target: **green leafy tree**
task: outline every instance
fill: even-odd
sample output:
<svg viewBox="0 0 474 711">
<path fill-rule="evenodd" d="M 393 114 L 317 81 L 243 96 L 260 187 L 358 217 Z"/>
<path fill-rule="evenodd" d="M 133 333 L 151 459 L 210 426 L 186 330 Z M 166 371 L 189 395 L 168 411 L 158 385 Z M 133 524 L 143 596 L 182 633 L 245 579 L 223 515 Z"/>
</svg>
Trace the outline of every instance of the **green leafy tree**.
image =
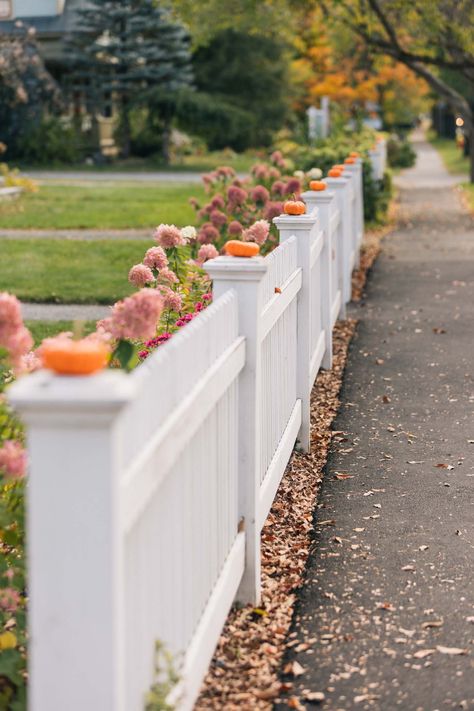
<svg viewBox="0 0 474 711">
<path fill-rule="evenodd" d="M 248 137 L 248 145 L 267 145 L 271 142 L 273 132 L 283 126 L 289 114 L 288 75 L 288 59 L 285 46 L 275 40 L 259 36 L 254 36 L 229 29 L 216 35 L 208 45 L 198 48 L 193 57 L 193 62 L 196 84 L 199 91 L 215 96 L 219 101 L 223 101 L 253 116 L 252 136 Z"/>
<path fill-rule="evenodd" d="M 168 10 L 152 0 L 90 0 L 85 8 L 78 10 L 78 28 L 70 40 L 72 62 L 76 79 L 83 87 L 92 115 L 99 110 L 106 97 L 119 102 L 121 118 L 120 131 L 123 156 L 127 157 L 130 153 L 131 133 L 130 116 L 133 106 L 146 104 L 150 90 L 171 93 L 191 83 L 192 77 L 190 65 L 189 36 L 184 27 L 172 19 Z"/>
</svg>

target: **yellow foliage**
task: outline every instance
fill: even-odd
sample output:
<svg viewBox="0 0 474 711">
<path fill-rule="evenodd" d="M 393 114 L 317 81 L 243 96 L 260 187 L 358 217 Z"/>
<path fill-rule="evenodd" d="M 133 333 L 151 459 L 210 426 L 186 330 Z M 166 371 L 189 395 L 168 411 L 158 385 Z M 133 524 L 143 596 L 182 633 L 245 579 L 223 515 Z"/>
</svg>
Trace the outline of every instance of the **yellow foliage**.
<svg viewBox="0 0 474 711">
<path fill-rule="evenodd" d="M 11 632 L 7 631 L 0 634 L 0 650 L 14 649 L 17 645 L 17 637 Z"/>
</svg>

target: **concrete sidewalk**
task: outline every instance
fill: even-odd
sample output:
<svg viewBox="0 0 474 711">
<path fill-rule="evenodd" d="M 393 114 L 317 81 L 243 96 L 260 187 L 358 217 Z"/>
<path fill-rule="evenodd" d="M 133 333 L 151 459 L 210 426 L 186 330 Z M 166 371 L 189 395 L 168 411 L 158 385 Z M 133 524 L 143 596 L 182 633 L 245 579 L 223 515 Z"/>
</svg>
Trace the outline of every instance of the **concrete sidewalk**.
<svg viewBox="0 0 474 711">
<path fill-rule="evenodd" d="M 294 683 L 289 693 L 298 697 L 303 707 L 312 708 L 307 691 L 325 693 L 324 709 L 366 709 L 420 711 L 474 708 L 474 231 L 471 218 L 465 213 L 437 153 L 426 142 L 418 141 L 418 164 L 400 178 L 402 225 L 384 242 L 384 250 L 374 269 L 367 288 L 367 300 L 356 309 L 360 324 L 351 349 L 333 445 L 315 517 L 315 542 L 308 565 L 306 581 L 299 595 L 289 651 L 284 664 L 299 662 L 283 679 Z"/>
</svg>

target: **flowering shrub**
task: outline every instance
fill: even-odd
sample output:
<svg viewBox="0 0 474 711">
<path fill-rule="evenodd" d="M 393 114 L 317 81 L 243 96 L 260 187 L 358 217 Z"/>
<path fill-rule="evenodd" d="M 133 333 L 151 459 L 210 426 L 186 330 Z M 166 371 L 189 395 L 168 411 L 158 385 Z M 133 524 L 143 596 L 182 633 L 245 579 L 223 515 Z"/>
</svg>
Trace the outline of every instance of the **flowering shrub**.
<svg viewBox="0 0 474 711">
<path fill-rule="evenodd" d="M 15 376 L 28 371 L 32 365 L 29 354 L 33 341 L 30 333 L 23 324 L 19 302 L 15 297 L 5 293 L 0 293 L 0 554 L 0 708 L 26 708 L 26 594 L 24 546 L 25 540 L 24 513 L 24 492 L 26 468 L 26 452 L 23 445 L 23 432 L 21 426 L 7 405 L 3 392 L 5 387 Z"/>
<path fill-rule="evenodd" d="M 245 241 L 256 241 L 262 248 L 262 253 L 268 253 L 277 243 L 277 231 L 272 225 L 272 219 L 283 212 L 283 202 L 290 197 L 298 197 L 302 191 L 308 187 L 309 180 L 321 177 L 322 173 L 317 167 L 307 172 L 297 171 L 292 175 L 286 174 L 292 168 L 292 162 L 284 157 L 280 151 L 275 151 L 267 162 L 259 162 L 252 166 L 249 176 L 244 180 L 239 179 L 232 168 L 223 166 L 203 176 L 204 187 L 210 199 L 202 207 L 194 197 L 190 201 L 197 213 L 198 225 L 197 241 L 199 245 L 213 246 L 216 251 L 221 250 L 227 239 L 241 239 Z"/>
</svg>

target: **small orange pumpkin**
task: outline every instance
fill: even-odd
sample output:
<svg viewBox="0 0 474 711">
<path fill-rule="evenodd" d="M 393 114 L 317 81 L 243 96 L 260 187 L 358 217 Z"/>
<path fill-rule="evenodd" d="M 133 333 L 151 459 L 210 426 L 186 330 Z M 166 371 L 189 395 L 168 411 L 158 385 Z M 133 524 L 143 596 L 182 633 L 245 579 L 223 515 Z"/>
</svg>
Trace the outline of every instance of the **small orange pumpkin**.
<svg viewBox="0 0 474 711">
<path fill-rule="evenodd" d="M 335 178 L 339 178 L 342 176 L 342 172 L 340 169 L 336 168 L 332 168 L 332 169 L 328 171 L 328 177 Z"/>
<path fill-rule="evenodd" d="M 349 154 L 349 157 L 355 158 L 355 159 L 360 157 L 360 153 L 356 151 L 354 151 Z"/>
<path fill-rule="evenodd" d="M 336 164 L 332 166 L 334 167 L 333 168 L 343 171 L 344 170 L 346 166 L 343 164 Z"/>
<path fill-rule="evenodd" d="M 322 181 L 316 180 L 314 180 L 310 182 L 310 189 L 314 191 L 323 191 L 327 188 L 326 184 Z"/>
<path fill-rule="evenodd" d="M 56 342 L 44 345 L 42 352 L 42 359 L 45 367 L 61 375 L 88 375 L 104 369 L 108 363 L 109 355 L 109 350 L 105 344 L 95 341 L 84 339 L 76 341 L 65 339 L 57 340 Z"/>
<path fill-rule="evenodd" d="M 248 242 L 237 240 L 231 240 L 227 241 L 224 247 L 226 254 L 237 257 L 250 257 L 257 256 L 260 251 L 259 245 L 253 242 Z"/>
<path fill-rule="evenodd" d="M 352 157 L 347 157 L 344 162 L 345 164 L 350 165 L 355 164 L 355 159 Z"/>
<path fill-rule="evenodd" d="M 292 215 L 301 215 L 306 213 L 306 206 L 304 202 L 297 200 L 289 200 L 284 203 L 283 209 L 285 214 Z"/>
</svg>

